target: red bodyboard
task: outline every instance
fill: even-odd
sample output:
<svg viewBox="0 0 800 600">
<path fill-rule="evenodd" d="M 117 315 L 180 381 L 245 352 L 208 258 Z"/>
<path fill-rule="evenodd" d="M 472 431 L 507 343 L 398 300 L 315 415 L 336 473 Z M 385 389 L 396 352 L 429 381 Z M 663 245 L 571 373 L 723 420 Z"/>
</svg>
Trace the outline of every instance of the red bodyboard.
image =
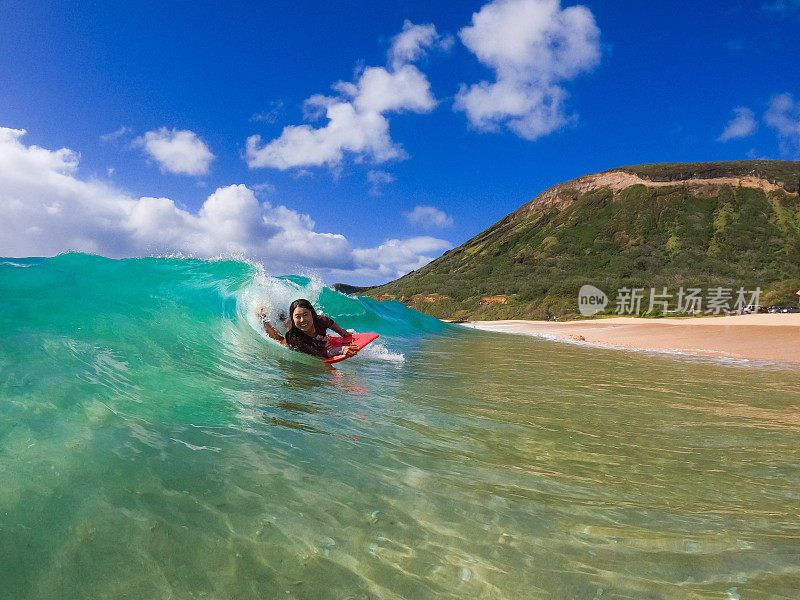
<svg viewBox="0 0 800 600">
<path fill-rule="evenodd" d="M 328 347 L 339 347 L 348 345 L 354 342 L 359 350 L 363 349 L 367 345 L 379 337 L 379 335 L 375 333 L 359 333 L 344 337 L 334 337 L 332 336 L 328 338 Z M 338 355 L 324 360 L 329 363 L 334 363 L 344 360 L 349 357 Z"/>
</svg>

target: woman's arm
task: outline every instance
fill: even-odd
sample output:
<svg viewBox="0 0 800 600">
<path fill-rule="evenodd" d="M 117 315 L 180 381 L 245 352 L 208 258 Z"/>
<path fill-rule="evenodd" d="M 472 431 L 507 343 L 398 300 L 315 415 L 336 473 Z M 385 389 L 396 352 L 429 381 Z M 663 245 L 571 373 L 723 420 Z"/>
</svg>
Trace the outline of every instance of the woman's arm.
<svg viewBox="0 0 800 600">
<path fill-rule="evenodd" d="M 332 318 L 322 316 L 321 318 L 325 321 L 326 328 L 331 329 L 342 337 L 350 337 L 352 334 L 339 326 Z M 340 348 L 336 348 L 331 356 L 342 355 L 349 357 L 354 356 L 358 353 L 358 349 L 353 345 L 345 345 Z"/>
<path fill-rule="evenodd" d="M 284 337 L 273 327 L 271 325 L 268 321 L 264 321 L 263 323 L 265 331 L 269 337 L 285 345 L 286 341 Z"/>
<path fill-rule="evenodd" d="M 349 337 L 351 334 L 342 328 L 332 319 L 321 315 L 320 320 L 324 322 L 322 323 L 327 329 L 331 329 L 335 332 L 342 337 Z"/>
<path fill-rule="evenodd" d="M 266 318 L 264 309 L 262 309 L 256 313 L 261 320 L 265 331 L 269 337 L 285 345 L 286 341 L 284 337 L 276 330 Z"/>
</svg>

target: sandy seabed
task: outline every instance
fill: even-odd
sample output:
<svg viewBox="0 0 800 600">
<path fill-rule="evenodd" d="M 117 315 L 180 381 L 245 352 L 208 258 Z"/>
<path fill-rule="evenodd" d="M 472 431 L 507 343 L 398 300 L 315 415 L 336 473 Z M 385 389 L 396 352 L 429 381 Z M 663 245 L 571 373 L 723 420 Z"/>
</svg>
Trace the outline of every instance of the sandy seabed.
<svg viewBox="0 0 800 600">
<path fill-rule="evenodd" d="M 695 355 L 800 364 L 800 313 L 783 314 L 757 314 L 753 315 L 647 319 L 632 317 L 618 317 L 562 322 L 512 320 L 496 321 L 477 321 L 463 324 L 468 327 L 492 331 L 525 334 L 622 348 L 682 352 Z"/>
</svg>

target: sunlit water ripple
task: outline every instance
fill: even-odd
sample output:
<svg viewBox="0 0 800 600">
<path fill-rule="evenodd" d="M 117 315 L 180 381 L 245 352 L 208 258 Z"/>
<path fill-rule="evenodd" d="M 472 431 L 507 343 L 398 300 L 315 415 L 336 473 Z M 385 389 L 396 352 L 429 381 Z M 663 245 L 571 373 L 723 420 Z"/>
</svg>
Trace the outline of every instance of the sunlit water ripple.
<svg viewBox="0 0 800 600">
<path fill-rule="evenodd" d="M 149 598 L 797 598 L 800 587 L 800 394 L 796 370 L 761 365 L 753 367 L 568 345 L 534 338 L 462 330 L 413 313 L 398 304 L 343 297 L 306 278 L 274 279 L 245 263 L 162 259 L 115 261 L 84 255 L 65 255 L 50 259 L 13 259 L 0 267 L 0 599 Z M 374 348 L 334 369 L 276 346 L 258 332 L 253 309 L 264 305 L 273 316 L 299 295 L 308 297 L 343 326 L 382 334 Z"/>
</svg>

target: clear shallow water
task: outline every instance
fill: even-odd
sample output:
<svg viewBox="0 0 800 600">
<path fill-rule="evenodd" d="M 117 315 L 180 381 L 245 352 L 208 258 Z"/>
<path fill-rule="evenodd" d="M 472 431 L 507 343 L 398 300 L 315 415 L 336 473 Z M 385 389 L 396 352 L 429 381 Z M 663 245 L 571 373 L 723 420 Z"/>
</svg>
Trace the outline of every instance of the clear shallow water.
<svg viewBox="0 0 800 600">
<path fill-rule="evenodd" d="M 573 346 L 533 338 L 461 330 L 414 313 L 397 304 L 348 299 L 304 278 L 270 279 L 246 263 L 161 259 L 113 261 L 82 254 L 52 258 L 0 260 L 0 449 L 0 598 L 796 598 L 800 589 L 800 390 L 797 370 L 744 367 Z M 380 345 L 334 370 L 263 340 L 251 315 L 258 305 L 275 314 L 296 296 L 308 297 L 345 327 L 381 332 Z"/>
</svg>

